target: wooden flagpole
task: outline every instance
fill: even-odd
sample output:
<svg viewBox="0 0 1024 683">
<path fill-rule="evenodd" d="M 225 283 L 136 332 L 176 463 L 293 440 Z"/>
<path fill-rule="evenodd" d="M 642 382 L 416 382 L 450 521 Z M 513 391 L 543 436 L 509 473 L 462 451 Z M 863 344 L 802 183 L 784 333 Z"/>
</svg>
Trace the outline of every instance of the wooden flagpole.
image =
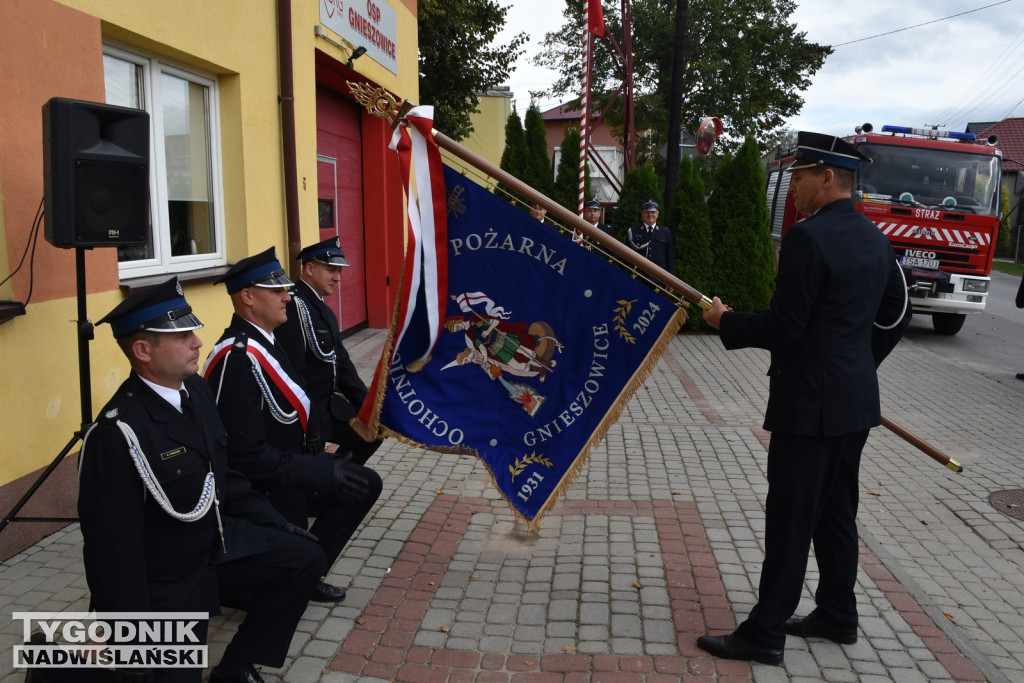
<svg viewBox="0 0 1024 683">
<path fill-rule="evenodd" d="M 439 147 L 446 150 L 456 157 L 499 181 L 531 202 L 535 202 L 576 230 L 584 234 L 607 250 L 663 284 L 664 288 L 679 294 L 689 301 L 706 310 L 713 306 L 712 300 L 693 287 L 634 251 L 623 243 L 593 226 L 579 216 L 440 132 L 433 130 L 432 134 Z M 395 126 L 413 104 L 406 102 L 400 105 L 397 100 L 382 88 L 367 88 L 361 92 L 358 85 L 350 83 L 350 88 L 357 99 L 375 116 L 391 119 Z M 964 470 L 961 464 L 882 414 L 882 424 L 892 432 L 952 471 L 960 473 Z"/>
<path fill-rule="evenodd" d="M 667 287 L 704 309 L 711 308 L 711 299 L 683 281 L 641 256 L 621 242 L 594 227 L 560 205 L 456 142 L 435 130 L 433 135 L 439 146 L 471 165 L 497 179 L 529 200 L 544 206 L 549 212 L 600 244 L 605 248 L 644 272 L 651 277 L 661 281 Z M 963 471 L 962 465 L 883 414 L 881 423 L 892 432 L 951 470 L 958 473 Z"/>
<path fill-rule="evenodd" d="M 964 470 L 961 464 L 930 444 L 921 439 L 905 428 L 892 420 L 883 414 L 881 418 L 883 426 L 902 438 L 952 471 L 960 474 Z"/>
</svg>

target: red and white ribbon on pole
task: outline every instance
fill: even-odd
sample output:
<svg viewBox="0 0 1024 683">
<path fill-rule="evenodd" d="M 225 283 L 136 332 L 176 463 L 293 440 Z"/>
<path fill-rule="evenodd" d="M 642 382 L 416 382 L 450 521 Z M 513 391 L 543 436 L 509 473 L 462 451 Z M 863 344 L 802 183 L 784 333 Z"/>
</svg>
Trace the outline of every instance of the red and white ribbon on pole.
<svg viewBox="0 0 1024 683">
<path fill-rule="evenodd" d="M 398 349 L 407 334 L 415 343 L 415 358 L 407 357 L 405 361 L 424 360 L 430 355 L 438 337 L 445 310 L 448 285 L 446 211 L 446 199 L 442 160 L 437 145 L 432 136 L 433 106 L 418 106 L 409 111 L 393 133 L 390 148 L 398 151 L 401 168 L 403 187 L 408 206 L 408 239 L 399 309 L 399 321 L 394 348 Z M 417 310 L 420 289 L 424 290 L 424 310 Z M 415 197 L 409 193 L 413 172 L 416 179 Z"/>
</svg>

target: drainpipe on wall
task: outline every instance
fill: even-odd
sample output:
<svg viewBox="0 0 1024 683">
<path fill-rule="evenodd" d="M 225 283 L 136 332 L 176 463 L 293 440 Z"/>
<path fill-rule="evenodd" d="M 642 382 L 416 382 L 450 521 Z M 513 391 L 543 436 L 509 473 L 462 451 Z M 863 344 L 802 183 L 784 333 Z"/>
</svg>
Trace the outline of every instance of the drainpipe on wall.
<svg viewBox="0 0 1024 683">
<path fill-rule="evenodd" d="M 298 275 L 295 264 L 301 247 L 301 239 L 297 171 L 296 134 L 294 92 L 291 0 L 277 0 L 280 85 L 279 101 L 281 106 L 282 128 L 282 145 L 284 173 L 287 239 L 287 269 L 291 271 L 293 281 Z"/>
</svg>

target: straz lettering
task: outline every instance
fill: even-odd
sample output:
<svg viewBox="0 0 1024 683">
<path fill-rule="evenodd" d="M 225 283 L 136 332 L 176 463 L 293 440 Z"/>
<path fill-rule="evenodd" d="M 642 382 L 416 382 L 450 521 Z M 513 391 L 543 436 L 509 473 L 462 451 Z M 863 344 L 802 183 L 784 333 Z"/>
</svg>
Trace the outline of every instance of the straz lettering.
<svg viewBox="0 0 1024 683">
<path fill-rule="evenodd" d="M 609 358 L 608 351 L 610 346 L 608 324 L 593 327 L 594 339 L 593 346 L 594 350 L 589 375 L 583 386 L 565 410 L 560 411 L 555 419 L 535 430 L 528 431 L 523 434 L 523 443 L 531 447 L 555 437 L 574 423 L 576 419 L 582 415 L 600 389 L 600 379 L 604 377 L 605 365 Z"/>
<path fill-rule="evenodd" d="M 940 213 L 938 210 L 928 209 L 916 209 L 914 214 L 916 218 L 935 219 L 940 219 Z"/>
<path fill-rule="evenodd" d="M 436 437 L 446 439 L 452 446 L 461 444 L 465 436 L 461 429 L 451 427 L 449 423 L 430 410 L 422 400 L 416 397 L 416 392 L 405 371 L 400 358 L 396 352 L 392 367 L 389 373 L 396 394 L 405 406 L 408 413 L 417 419 L 420 424 Z"/>
<path fill-rule="evenodd" d="M 495 249 L 523 254 L 549 266 L 553 270 L 563 276 L 567 259 L 563 257 L 556 261 L 557 251 L 543 244 L 539 244 L 529 237 L 522 236 L 514 237 L 509 233 L 501 234 L 493 230 L 488 230 L 481 235 L 474 233 L 467 235 L 465 239 L 455 238 L 450 240 L 453 256 L 461 256 L 464 249 L 468 251 L 477 251 L 481 249 Z"/>
</svg>

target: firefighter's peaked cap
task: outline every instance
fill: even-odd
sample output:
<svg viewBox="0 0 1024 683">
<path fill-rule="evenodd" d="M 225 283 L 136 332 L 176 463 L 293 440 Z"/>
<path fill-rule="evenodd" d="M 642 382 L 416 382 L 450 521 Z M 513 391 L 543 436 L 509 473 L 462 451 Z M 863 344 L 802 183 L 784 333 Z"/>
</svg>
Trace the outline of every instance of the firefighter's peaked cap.
<svg viewBox="0 0 1024 683">
<path fill-rule="evenodd" d="M 802 131 L 798 133 L 797 147 L 794 162 L 785 170 L 790 171 L 821 166 L 828 166 L 851 170 L 856 170 L 861 161 L 870 163 L 871 159 L 859 152 L 855 147 L 839 137 L 818 133 Z"/>
</svg>

